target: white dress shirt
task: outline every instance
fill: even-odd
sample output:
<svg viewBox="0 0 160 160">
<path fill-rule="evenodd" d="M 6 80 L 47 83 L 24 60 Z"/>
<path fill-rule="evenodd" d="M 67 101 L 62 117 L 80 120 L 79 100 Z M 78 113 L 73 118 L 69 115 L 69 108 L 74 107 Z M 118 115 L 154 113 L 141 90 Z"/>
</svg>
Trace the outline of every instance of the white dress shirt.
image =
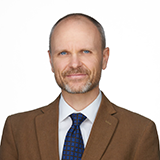
<svg viewBox="0 0 160 160">
<path fill-rule="evenodd" d="M 81 111 L 78 112 L 76 111 L 66 103 L 62 95 L 61 96 L 59 104 L 59 155 L 61 160 L 63 149 L 63 147 L 66 135 L 72 124 L 72 121 L 69 115 L 71 115 L 73 113 L 81 113 L 87 117 L 83 123 L 80 126 L 81 131 L 84 144 L 84 148 L 86 146 L 90 133 L 91 129 L 95 119 L 97 113 L 101 102 L 102 96 L 101 91 L 100 91 L 98 96 L 97 97 L 91 104 Z"/>
</svg>

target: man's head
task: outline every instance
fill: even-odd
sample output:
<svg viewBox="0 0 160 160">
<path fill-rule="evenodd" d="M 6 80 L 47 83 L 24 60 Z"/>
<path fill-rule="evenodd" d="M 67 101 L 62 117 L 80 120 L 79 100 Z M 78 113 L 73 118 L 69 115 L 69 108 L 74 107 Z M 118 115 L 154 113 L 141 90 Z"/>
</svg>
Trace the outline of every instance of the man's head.
<svg viewBox="0 0 160 160">
<path fill-rule="evenodd" d="M 102 51 L 104 48 L 105 50 L 106 44 L 105 32 L 101 24 L 95 19 L 87 15 L 80 13 L 72 13 L 74 14 L 69 14 L 59 19 L 52 28 L 50 33 L 49 42 L 49 50 L 51 54 L 51 40 L 52 34 L 56 26 L 63 20 L 69 18 L 75 18 L 75 19 L 77 18 L 84 17 L 86 18 L 94 24 L 97 28 L 100 34 L 101 38 Z"/>
<path fill-rule="evenodd" d="M 66 91 L 70 93 L 84 93 L 89 91 L 93 89 L 99 85 L 99 81 L 101 76 L 101 70 L 106 68 L 107 63 L 109 54 L 109 48 L 105 48 L 105 35 L 100 33 L 104 30 L 102 28 L 101 32 L 96 25 L 101 26 L 97 21 L 92 18 L 89 18 L 81 14 L 74 14 L 66 16 L 64 18 L 60 19 L 54 26 L 51 33 L 50 38 L 50 50 L 49 52 L 50 60 L 57 84 L 61 87 L 62 91 Z"/>
</svg>

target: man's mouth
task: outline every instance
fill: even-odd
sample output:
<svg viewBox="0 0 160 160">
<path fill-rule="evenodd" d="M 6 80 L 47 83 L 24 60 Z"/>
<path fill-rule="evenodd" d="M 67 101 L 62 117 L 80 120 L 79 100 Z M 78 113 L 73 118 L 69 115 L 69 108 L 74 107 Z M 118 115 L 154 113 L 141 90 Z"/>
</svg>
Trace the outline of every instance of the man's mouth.
<svg viewBox="0 0 160 160">
<path fill-rule="evenodd" d="M 72 74 L 67 74 L 66 77 L 70 79 L 82 79 L 86 77 L 88 75 L 84 73 L 70 73 Z"/>
</svg>

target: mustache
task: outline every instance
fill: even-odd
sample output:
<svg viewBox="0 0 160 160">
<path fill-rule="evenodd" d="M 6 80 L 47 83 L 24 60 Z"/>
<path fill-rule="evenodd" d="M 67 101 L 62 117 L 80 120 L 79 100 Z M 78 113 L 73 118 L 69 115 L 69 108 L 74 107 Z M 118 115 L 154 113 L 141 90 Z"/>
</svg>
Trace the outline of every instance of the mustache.
<svg viewBox="0 0 160 160">
<path fill-rule="evenodd" d="M 79 68 L 71 68 L 63 72 L 62 75 L 64 77 L 68 75 L 75 74 L 85 74 L 89 75 L 90 73 L 91 72 L 87 69 L 81 67 Z"/>
</svg>

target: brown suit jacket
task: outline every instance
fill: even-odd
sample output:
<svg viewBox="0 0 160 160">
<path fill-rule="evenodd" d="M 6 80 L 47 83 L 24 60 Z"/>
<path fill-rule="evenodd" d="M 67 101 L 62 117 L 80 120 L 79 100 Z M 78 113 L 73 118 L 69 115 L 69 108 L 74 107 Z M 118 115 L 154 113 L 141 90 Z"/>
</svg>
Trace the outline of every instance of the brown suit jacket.
<svg viewBox="0 0 160 160">
<path fill-rule="evenodd" d="M 158 137 L 155 125 L 152 121 L 141 116 L 121 108 L 113 104 L 103 95 L 101 104 L 96 118 L 86 147 L 83 155 L 82 160 L 160 160 L 160 156 L 159 145 Z M 55 101 L 47 106 L 31 111 L 14 115 L 8 117 L 5 125 L 0 148 L 0 160 L 59 160 L 58 141 L 58 116 L 59 96 Z"/>
</svg>

